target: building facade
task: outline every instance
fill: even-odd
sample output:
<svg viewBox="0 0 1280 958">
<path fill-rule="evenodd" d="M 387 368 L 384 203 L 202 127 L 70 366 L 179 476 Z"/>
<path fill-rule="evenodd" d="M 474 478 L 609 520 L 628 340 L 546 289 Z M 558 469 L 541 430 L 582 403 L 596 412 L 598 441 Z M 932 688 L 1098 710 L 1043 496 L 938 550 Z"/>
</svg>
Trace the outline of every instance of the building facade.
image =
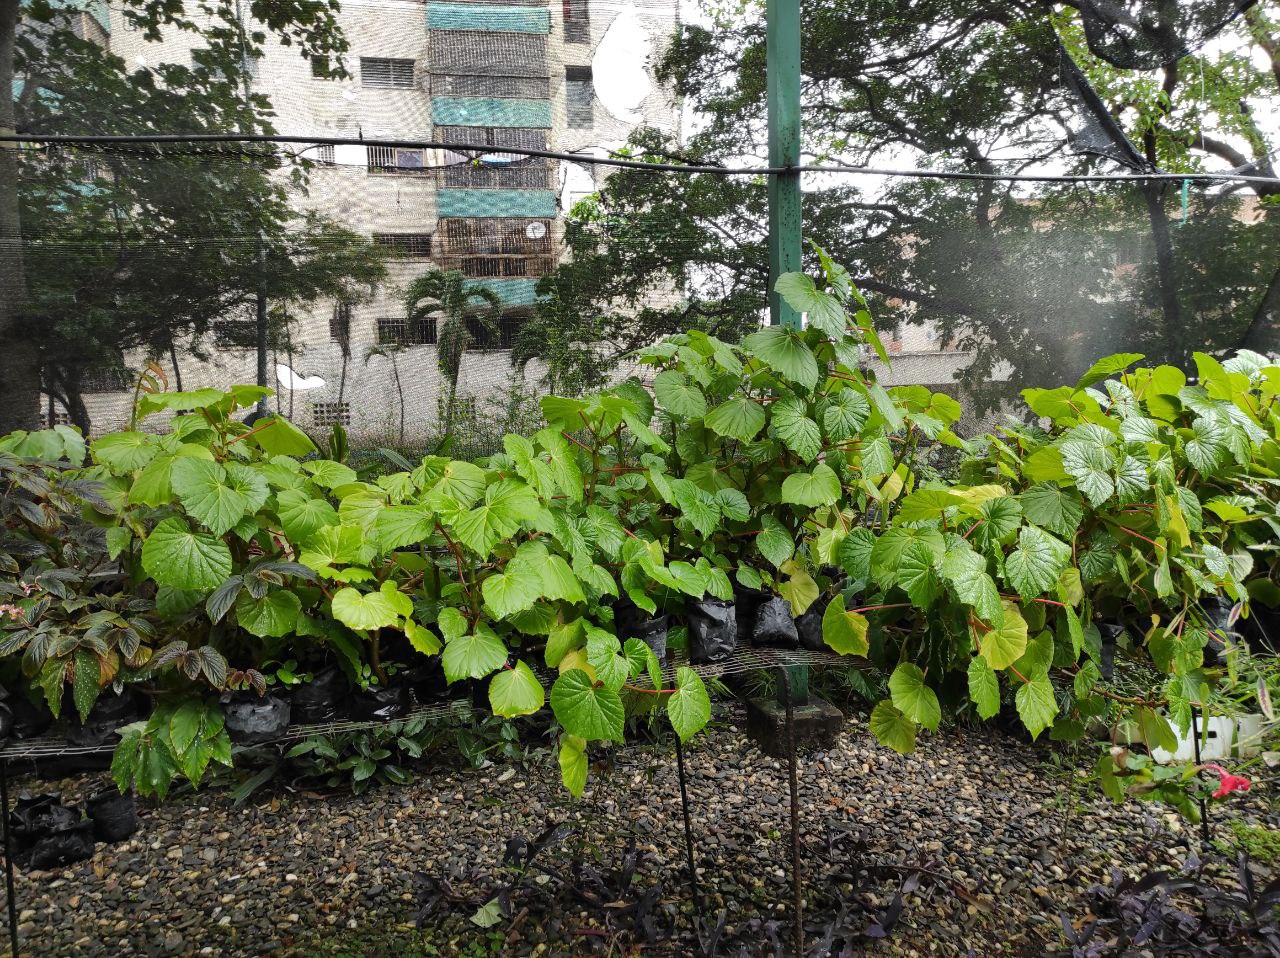
<svg viewBox="0 0 1280 958">
<path fill-rule="evenodd" d="M 452 269 L 495 292 L 503 304 L 492 325 L 472 328 L 477 342 L 464 361 L 457 388 L 465 407 L 513 385 L 509 349 L 520 324 L 533 308 L 536 284 L 560 259 L 563 220 L 575 202 L 596 189 L 602 168 L 496 152 L 475 163 L 445 151 L 364 145 L 296 147 L 314 163 L 306 191 L 295 194 L 298 207 L 326 215 L 384 247 L 390 259 L 387 280 L 367 301 L 290 304 L 290 351 L 269 357 L 281 410 L 308 428 L 342 422 L 360 440 L 396 439 L 402 405 L 409 439 L 430 437 L 438 430 L 439 399 L 447 390 L 437 367 L 435 321 L 407 322 L 400 297 L 407 282 L 431 269 Z M 676 106 L 649 73 L 649 53 L 676 29 L 677 5 L 670 1 L 651 6 L 593 0 L 450 0 L 345 0 L 337 20 L 349 44 L 343 77 L 268 38 L 262 57 L 248 64 L 252 91 L 270 97 L 277 131 L 302 136 L 443 142 L 590 154 L 619 147 L 639 123 L 675 130 Z M 103 41 L 131 65 L 188 62 L 201 44 L 197 32 L 169 31 L 158 41 L 149 40 L 110 7 Z M 255 381 L 256 353 L 245 349 L 218 349 L 211 359 L 181 370 L 185 388 Z M 93 396 L 95 432 L 127 418 L 128 394 L 104 391 Z"/>
</svg>

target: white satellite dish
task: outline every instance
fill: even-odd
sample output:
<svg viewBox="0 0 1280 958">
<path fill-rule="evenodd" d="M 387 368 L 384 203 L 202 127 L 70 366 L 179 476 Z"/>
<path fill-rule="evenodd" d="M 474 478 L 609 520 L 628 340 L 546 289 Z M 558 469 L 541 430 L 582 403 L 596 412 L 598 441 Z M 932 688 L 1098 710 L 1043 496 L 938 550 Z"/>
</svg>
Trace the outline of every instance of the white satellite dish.
<svg viewBox="0 0 1280 958">
<path fill-rule="evenodd" d="M 545 223 L 541 222 L 534 222 L 527 225 L 525 230 L 526 237 L 532 240 L 539 240 L 545 237 L 547 233 L 547 228 Z"/>
<path fill-rule="evenodd" d="M 279 383 L 286 389 L 294 391 L 304 391 L 323 387 L 327 384 L 324 379 L 318 376 L 303 377 L 294 372 L 290 367 L 284 364 L 276 364 L 276 372 Z"/>
</svg>

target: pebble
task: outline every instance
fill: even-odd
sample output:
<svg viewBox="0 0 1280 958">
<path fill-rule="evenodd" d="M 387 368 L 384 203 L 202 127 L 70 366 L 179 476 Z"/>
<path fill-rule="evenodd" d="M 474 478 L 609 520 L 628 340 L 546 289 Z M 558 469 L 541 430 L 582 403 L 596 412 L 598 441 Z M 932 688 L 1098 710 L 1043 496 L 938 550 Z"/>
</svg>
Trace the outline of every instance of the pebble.
<svg viewBox="0 0 1280 958">
<path fill-rule="evenodd" d="M 17 871 L 19 930 L 28 951 L 71 958 L 115 958 L 120 955 L 299 956 L 422 953 L 422 947 L 365 951 L 389 935 L 414 937 L 416 875 L 426 873 L 448 881 L 452 894 L 482 900 L 491 882 L 511 880 L 500 864 L 509 837 L 536 837 L 552 822 L 570 821 L 576 834 L 547 854 L 549 865 L 565 865 L 570 845 L 583 852 L 584 867 L 614 868 L 630 836 L 641 853 L 633 893 L 661 882 L 657 921 L 666 931 L 657 948 L 618 941 L 616 952 L 675 957 L 692 953 L 681 808 L 674 761 L 667 743 L 609 750 L 608 769 L 594 765 L 584 799 L 574 801 L 561 789 L 555 757 L 538 752 L 527 766 L 425 767 L 408 786 L 317 796 L 282 789 L 235 808 L 228 793 L 215 789 L 140 808 L 141 830 L 129 843 L 97 846 L 95 857 L 52 874 Z M 882 749 L 855 718 L 832 748 L 798 761 L 808 934 L 815 942 L 844 900 L 864 909 L 864 925 L 889 904 L 914 865 L 946 877 L 908 894 L 902 920 L 877 955 L 1028 955 L 1062 950 L 1058 913 L 1081 915 L 1088 885 L 1106 880 L 1113 863 L 1130 874 L 1140 866 L 1177 868 L 1185 854 L 1186 829 L 1139 803 L 1115 807 L 1067 766 L 1050 768 L 1046 749 L 988 731 L 954 730 L 924 737 L 916 754 L 904 757 Z M 791 893 L 787 765 L 764 756 L 732 725 L 721 723 L 686 747 L 696 870 L 707 913 L 725 909 L 722 955 L 763 954 L 766 918 L 788 936 Z M 568 955 L 583 946 L 577 928 L 601 928 L 600 914 L 573 900 L 561 911 L 548 908 L 561 885 L 544 875 L 521 891 L 532 908 L 501 954 Z M 472 907 L 460 906 L 423 933 L 436 954 L 454 954 L 449 942 L 479 942 Z M 32 791 L 60 791 L 74 800 L 100 785 L 88 777 L 60 783 L 24 783 Z M 947 882 L 959 883 L 973 897 L 957 898 Z M 1149 849 L 1147 862 L 1134 861 L 1133 848 Z M 850 875 L 854 862 L 880 870 Z M 335 951 L 348 936 L 361 945 Z"/>
</svg>

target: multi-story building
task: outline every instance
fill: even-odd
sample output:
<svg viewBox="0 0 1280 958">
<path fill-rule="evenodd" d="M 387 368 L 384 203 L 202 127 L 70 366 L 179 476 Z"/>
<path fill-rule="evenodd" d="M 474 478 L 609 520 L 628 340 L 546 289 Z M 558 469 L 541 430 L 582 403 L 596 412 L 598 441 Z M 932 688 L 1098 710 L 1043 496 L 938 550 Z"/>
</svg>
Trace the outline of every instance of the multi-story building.
<svg viewBox="0 0 1280 958">
<path fill-rule="evenodd" d="M 284 411 L 306 427 L 342 422 L 367 438 L 395 435 L 402 400 L 411 437 L 432 434 L 444 385 L 435 360 L 436 322 L 407 322 L 401 302 L 403 286 L 428 269 L 453 269 L 497 292 L 503 305 L 494 331 L 478 325 L 472 331 L 478 341 L 463 363 L 458 393 L 470 398 L 508 387 L 514 377 L 506 350 L 534 303 L 536 283 L 560 258 L 563 219 L 574 202 L 593 191 L 604 169 L 510 154 L 490 154 L 475 164 L 437 150 L 335 145 L 304 148 L 317 165 L 298 204 L 329 216 L 385 247 L 391 258 L 387 280 L 369 301 L 291 304 L 293 353 L 271 359 L 292 369 L 274 382 Z M 279 132 L 304 136 L 447 142 L 584 153 L 621 146 L 638 122 L 675 130 L 676 106 L 650 76 L 646 53 L 675 29 L 677 3 L 633 4 L 612 0 L 449 0 L 345 0 L 337 20 L 349 43 L 344 79 L 270 40 L 249 70 L 253 90 L 270 96 Z M 104 41 L 129 63 L 188 62 L 201 43 L 199 33 L 170 30 L 158 42 L 147 39 L 111 8 Z M 184 386 L 253 382 L 256 370 L 254 350 L 225 350 L 183 372 Z M 126 415 L 129 396 L 102 392 L 93 399 L 95 427 L 111 427 Z"/>
</svg>

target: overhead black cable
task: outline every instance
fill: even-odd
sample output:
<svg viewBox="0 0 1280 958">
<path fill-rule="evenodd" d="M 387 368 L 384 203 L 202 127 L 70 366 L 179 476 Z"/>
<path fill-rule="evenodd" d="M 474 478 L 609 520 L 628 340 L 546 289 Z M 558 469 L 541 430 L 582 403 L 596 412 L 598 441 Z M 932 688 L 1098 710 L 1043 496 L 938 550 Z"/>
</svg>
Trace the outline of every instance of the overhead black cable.
<svg viewBox="0 0 1280 958">
<path fill-rule="evenodd" d="M 1094 182 L 1223 182 L 1280 185 L 1280 177 L 1267 177 L 1229 172 L 1090 174 L 1009 174 L 905 168 L 887 168 L 838 164 L 816 164 L 791 167 L 736 167 L 644 161 L 619 157 L 601 157 L 511 146 L 477 149 L 475 144 L 425 140 L 382 139 L 261 134 L 220 134 L 82 135 L 0 134 L 0 142 L 77 146 L 101 146 L 115 144 L 170 144 L 246 142 L 346 146 L 369 146 L 447 150 L 476 159 L 490 155 L 515 155 L 640 170 L 738 176 L 772 175 L 798 171 L 804 173 L 842 173 L 892 177 L 912 177 L 950 180 L 1089 183 Z"/>
</svg>

